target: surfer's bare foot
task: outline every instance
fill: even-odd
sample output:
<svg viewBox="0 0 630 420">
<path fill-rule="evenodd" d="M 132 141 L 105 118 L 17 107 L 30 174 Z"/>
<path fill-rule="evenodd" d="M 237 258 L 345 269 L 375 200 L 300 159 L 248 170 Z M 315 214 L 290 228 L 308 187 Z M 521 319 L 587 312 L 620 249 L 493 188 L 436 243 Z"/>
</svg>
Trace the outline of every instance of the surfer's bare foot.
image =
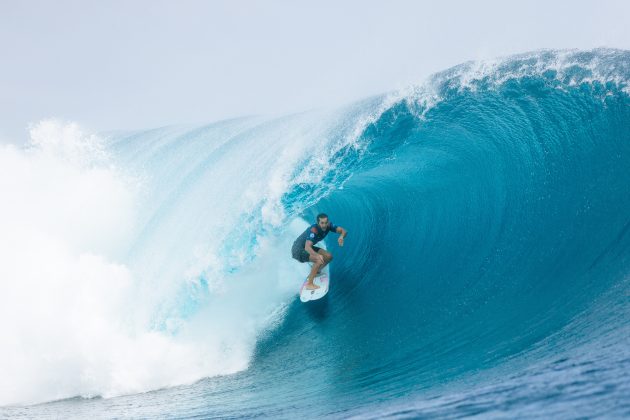
<svg viewBox="0 0 630 420">
<path fill-rule="evenodd" d="M 307 283 L 305 287 L 306 289 L 311 290 L 317 289 L 321 287 L 320 286 L 313 284 L 311 284 Z"/>
</svg>

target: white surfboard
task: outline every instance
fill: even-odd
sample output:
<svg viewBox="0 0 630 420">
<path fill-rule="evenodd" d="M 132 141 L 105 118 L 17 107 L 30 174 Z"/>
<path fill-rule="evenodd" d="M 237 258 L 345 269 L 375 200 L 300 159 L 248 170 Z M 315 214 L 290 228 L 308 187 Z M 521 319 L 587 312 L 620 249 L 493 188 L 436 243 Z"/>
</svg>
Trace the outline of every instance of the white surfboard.
<svg viewBox="0 0 630 420">
<path fill-rule="evenodd" d="M 321 287 L 317 289 L 310 290 L 305 287 L 307 283 L 306 278 L 302 286 L 300 292 L 300 299 L 302 302 L 306 302 L 319 299 L 325 296 L 329 289 L 329 281 L 328 266 L 326 266 L 320 273 L 315 276 L 313 283 Z"/>
</svg>

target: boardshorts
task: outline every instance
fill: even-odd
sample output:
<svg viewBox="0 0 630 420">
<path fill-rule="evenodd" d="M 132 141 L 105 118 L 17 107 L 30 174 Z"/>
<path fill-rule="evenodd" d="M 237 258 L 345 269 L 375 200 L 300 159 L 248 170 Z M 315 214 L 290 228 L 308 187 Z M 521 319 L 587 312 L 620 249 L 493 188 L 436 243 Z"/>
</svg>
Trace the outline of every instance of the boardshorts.
<svg viewBox="0 0 630 420">
<path fill-rule="evenodd" d="M 310 260 L 310 255 L 303 247 L 298 244 L 294 244 L 292 248 L 292 257 L 302 263 L 309 262 Z M 322 248 L 318 247 L 313 245 L 312 247 L 316 253 L 317 252 Z"/>
</svg>

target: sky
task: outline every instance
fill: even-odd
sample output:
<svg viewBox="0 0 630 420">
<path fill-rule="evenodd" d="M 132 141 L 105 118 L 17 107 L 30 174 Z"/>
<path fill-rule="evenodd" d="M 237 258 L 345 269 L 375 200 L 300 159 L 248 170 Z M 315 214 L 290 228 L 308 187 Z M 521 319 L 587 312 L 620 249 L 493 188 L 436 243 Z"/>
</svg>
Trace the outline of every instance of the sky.
<svg viewBox="0 0 630 420">
<path fill-rule="evenodd" d="M 342 1 L 244 1 L 84 0 L 70 1 L 0 0 L 0 143 L 23 144 L 28 138 L 28 126 L 48 117 L 76 122 L 89 132 L 123 129 L 147 129 L 179 123 L 206 123 L 251 114 L 280 115 L 312 109 L 332 107 L 422 82 L 428 75 L 469 60 L 480 60 L 545 48 L 561 49 L 606 47 L 630 49 L 630 0 L 511 1 L 502 0 L 452 1 Z"/>
</svg>

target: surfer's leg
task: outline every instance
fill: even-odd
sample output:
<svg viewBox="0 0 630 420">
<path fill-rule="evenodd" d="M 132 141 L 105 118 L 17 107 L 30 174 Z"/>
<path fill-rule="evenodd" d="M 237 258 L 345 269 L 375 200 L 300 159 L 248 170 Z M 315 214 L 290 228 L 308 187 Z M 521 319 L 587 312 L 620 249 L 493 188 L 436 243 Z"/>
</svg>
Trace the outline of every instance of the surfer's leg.
<svg viewBox="0 0 630 420">
<path fill-rule="evenodd" d="M 324 263 L 321 267 L 320 270 L 322 269 L 332 261 L 333 257 L 331 253 L 323 249 L 319 249 L 318 252 L 318 254 L 322 255 L 324 258 Z"/>
<path fill-rule="evenodd" d="M 314 284 L 313 281 L 315 276 L 322 266 L 322 263 L 312 256 L 309 257 L 310 261 L 313 262 L 312 268 L 310 273 L 307 279 L 307 284 L 305 287 L 308 289 L 316 289 L 320 287 L 320 286 Z"/>
</svg>

